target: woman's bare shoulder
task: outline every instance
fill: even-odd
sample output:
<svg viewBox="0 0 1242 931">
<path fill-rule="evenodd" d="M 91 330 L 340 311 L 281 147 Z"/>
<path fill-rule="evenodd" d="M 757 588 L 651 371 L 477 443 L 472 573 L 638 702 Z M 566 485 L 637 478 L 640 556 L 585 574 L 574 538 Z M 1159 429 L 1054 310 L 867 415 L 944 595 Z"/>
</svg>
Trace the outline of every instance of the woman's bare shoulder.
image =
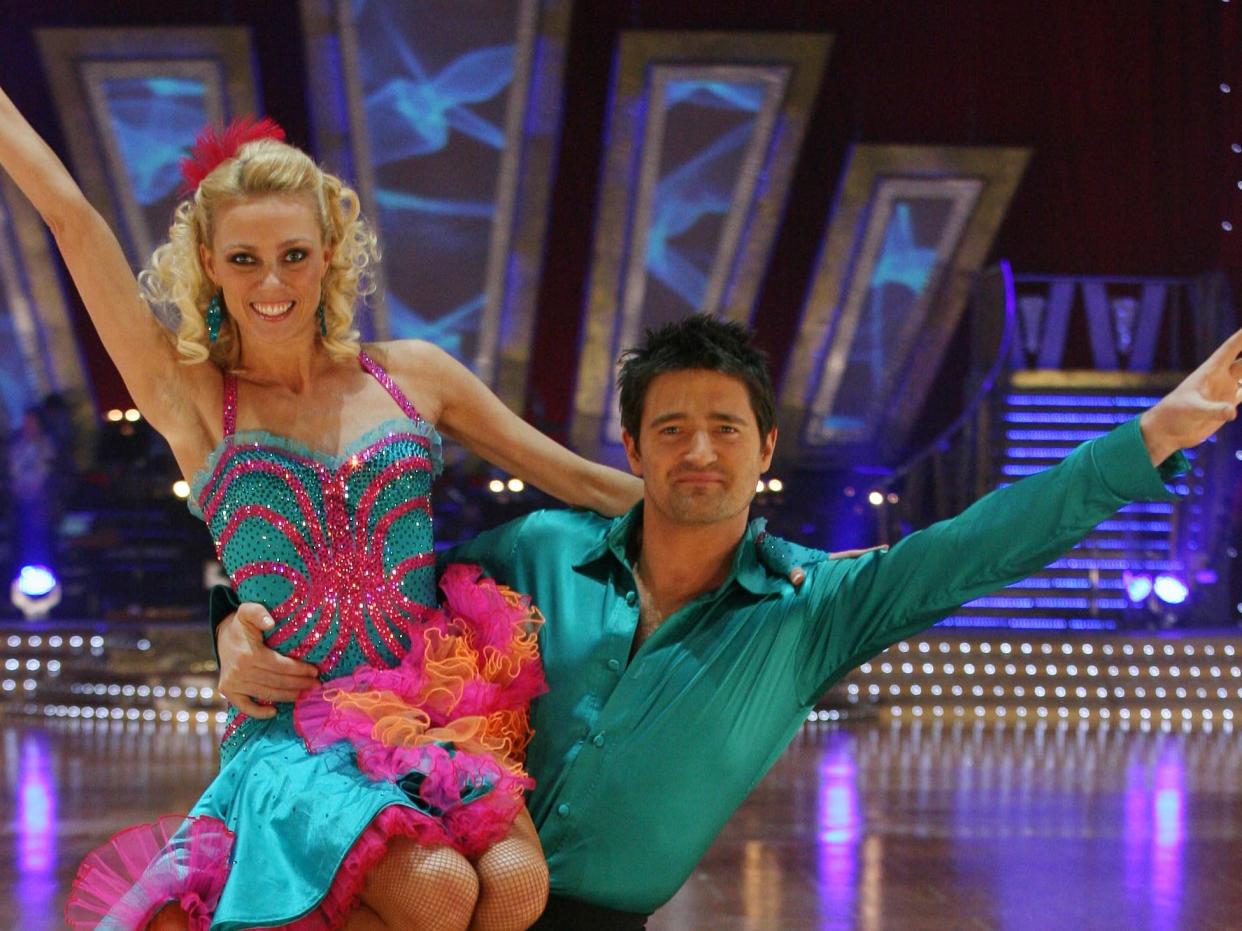
<svg viewBox="0 0 1242 931">
<path fill-rule="evenodd" d="M 401 339 L 365 344 L 364 349 L 398 384 L 428 421 L 438 423 L 443 406 L 443 392 L 448 363 L 452 363 L 452 357 L 440 347 L 429 341 L 417 339 Z"/>
</svg>

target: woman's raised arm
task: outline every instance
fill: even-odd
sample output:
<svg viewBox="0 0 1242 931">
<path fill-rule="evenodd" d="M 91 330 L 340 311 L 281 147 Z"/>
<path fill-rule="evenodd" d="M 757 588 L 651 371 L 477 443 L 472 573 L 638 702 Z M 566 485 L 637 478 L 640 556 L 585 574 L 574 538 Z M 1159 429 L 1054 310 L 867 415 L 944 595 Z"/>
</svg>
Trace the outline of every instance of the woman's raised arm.
<svg viewBox="0 0 1242 931">
<path fill-rule="evenodd" d="M 422 384 L 432 395 L 437 429 L 486 460 L 568 504 L 614 516 L 624 512 L 642 497 L 642 482 L 637 477 L 581 457 L 552 440 L 514 413 L 459 361 L 432 344 L 416 341 L 401 341 L 384 345 L 388 371 L 405 385 Z"/>
<path fill-rule="evenodd" d="M 38 211 L 51 230 L 76 287 L 108 353 L 118 369 L 138 407 L 157 430 L 184 428 L 181 386 L 185 384 L 184 367 L 177 364 L 174 347 L 153 313 L 139 295 L 139 286 L 114 233 L 88 201 L 57 155 L 38 135 L 6 95 L 0 89 L 0 164 Z"/>
</svg>

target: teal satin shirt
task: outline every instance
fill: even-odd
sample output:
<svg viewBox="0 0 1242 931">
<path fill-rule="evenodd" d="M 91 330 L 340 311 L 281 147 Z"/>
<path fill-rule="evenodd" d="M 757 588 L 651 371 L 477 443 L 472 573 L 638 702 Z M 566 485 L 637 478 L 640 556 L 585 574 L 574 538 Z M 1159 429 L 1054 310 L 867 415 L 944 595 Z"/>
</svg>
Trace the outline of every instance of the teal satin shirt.
<svg viewBox="0 0 1242 931">
<path fill-rule="evenodd" d="M 732 813 L 782 753 L 819 697 L 843 674 L 889 645 L 935 623 L 963 603 L 1030 575 L 1071 547 L 1101 521 L 1132 500 L 1171 500 L 1163 481 L 1186 468 L 1180 453 L 1154 470 L 1134 420 L 1078 448 L 1057 466 L 988 495 L 957 517 L 909 535 L 886 551 L 838 561 L 799 547 L 795 558 L 808 572 L 800 589 L 764 568 L 756 555 L 753 524 L 737 548 L 732 570 L 724 585 L 682 606 L 629 657 L 640 608 L 625 544 L 641 518 L 641 505 L 615 521 L 576 511 L 540 511 L 501 526 L 443 555 L 442 561 L 475 561 L 500 580 L 533 596 L 547 618 L 539 639 L 551 691 L 533 703 L 534 736 L 526 761 L 538 784 L 529 802 L 550 865 L 552 892 L 608 907 L 649 913 L 673 897 Z"/>
</svg>

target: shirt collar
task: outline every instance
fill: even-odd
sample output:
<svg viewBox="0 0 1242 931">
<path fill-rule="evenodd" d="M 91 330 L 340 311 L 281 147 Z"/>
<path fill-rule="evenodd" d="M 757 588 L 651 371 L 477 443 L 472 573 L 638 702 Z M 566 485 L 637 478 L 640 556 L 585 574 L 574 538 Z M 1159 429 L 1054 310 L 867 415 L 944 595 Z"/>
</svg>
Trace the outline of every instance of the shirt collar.
<svg viewBox="0 0 1242 931">
<path fill-rule="evenodd" d="M 752 594 L 763 595 L 781 591 L 789 583 L 785 578 L 769 571 L 759 559 L 756 540 L 764 531 L 765 519 L 757 518 L 750 521 L 735 552 L 731 570 L 722 587 L 727 587 L 733 580 Z M 590 547 L 574 565 L 577 569 L 610 555 L 628 569 L 633 569 L 627 554 L 629 541 L 635 529 L 641 525 L 643 505 L 642 500 L 625 513 L 613 519 L 597 543 Z"/>
</svg>

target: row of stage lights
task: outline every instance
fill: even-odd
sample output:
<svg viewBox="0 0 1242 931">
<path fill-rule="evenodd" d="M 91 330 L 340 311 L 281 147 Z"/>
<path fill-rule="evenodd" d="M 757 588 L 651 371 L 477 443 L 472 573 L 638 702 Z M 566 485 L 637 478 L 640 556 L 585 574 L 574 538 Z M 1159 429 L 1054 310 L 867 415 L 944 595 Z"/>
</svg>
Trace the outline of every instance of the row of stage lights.
<svg viewBox="0 0 1242 931">
<path fill-rule="evenodd" d="M 54 634 L 45 638 L 41 635 L 35 634 L 25 636 L 25 645 L 30 649 L 40 649 L 45 646 L 50 649 L 60 649 L 66 646 L 72 650 L 80 650 L 87 646 L 93 651 L 101 650 L 104 645 L 104 638 L 98 635 L 92 636 L 88 639 L 80 635 L 63 636 Z M 20 649 L 23 645 L 23 635 L 12 634 L 8 636 L 6 643 L 10 649 Z M 141 652 L 150 648 L 150 641 L 141 638 L 137 643 L 137 647 Z"/>
<path fill-rule="evenodd" d="M 1151 689 L 1153 698 L 1164 700 L 1171 697 L 1182 700 L 1190 698 L 1190 689 L 1180 686 L 1170 690 L 1161 685 Z M 1060 699 L 1070 698 L 1069 687 L 1057 686 L 1050 690 L 1040 684 L 1029 689 L 1034 698 L 1054 697 Z M 1214 700 L 1227 701 L 1230 697 L 1230 690 L 1222 687 L 1216 688 L 1213 696 L 1207 688 L 1199 687 L 1194 690 L 1194 697 L 1201 701 Z M 1125 700 L 1128 692 L 1122 687 L 1097 686 L 1094 690 L 1096 699 L 1106 700 L 1111 697 Z M 988 689 L 981 685 L 972 685 L 969 690 L 971 697 L 983 698 L 988 691 L 995 698 L 1004 698 L 1008 692 L 1003 686 L 993 686 Z M 947 689 L 947 694 L 954 698 L 966 698 L 966 687 L 955 683 Z M 1007 690 L 1014 698 L 1027 698 L 1026 686 L 1016 685 Z M 923 695 L 924 687 L 916 683 L 906 686 L 904 690 L 911 696 L 918 697 Z M 925 689 L 932 697 L 940 697 L 946 694 L 945 686 L 934 684 Z M 851 683 L 846 690 L 855 702 L 861 697 L 862 687 L 856 683 Z M 1076 686 L 1072 697 L 1083 700 L 1089 698 L 1091 690 L 1084 686 Z M 1135 699 L 1147 699 L 1149 690 L 1142 686 L 1133 687 L 1131 697 Z M 878 699 L 884 690 L 878 685 L 873 683 L 867 687 L 867 693 L 870 697 Z M 893 682 L 886 690 L 891 697 L 899 697 L 903 692 L 903 687 Z M 1238 698 L 1242 698 L 1242 688 L 1235 691 Z"/>
<path fill-rule="evenodd" d="M 1080 677 L 1080 682 L 1056 685 L 851 682 L 845 687 L 850 703 L 886 698 L 896 703 L 883 708 L 892 720 L 987 719 L 1016 722 L 1114 725 L 1151 729 L 1233 727 L 1239 713 L 1231 708 L 1207 708 L 1087 706 L 1089 700 L 1136 703 L 1197 700 L 1222 702 L 1242 700 L 1242 665 L 1229 661 L 1240 653 L 1235 644 L 1189 643 L 1055 643 L 1047 641 L 956 642 L 899 641 L 874 660 L 859 666 L 858 674 L 913 675 L 1038 675 Z M 1114 679 L 1127 675 L 1132 679 L 1167 676 L 1181 683 L 1092 684 L 1102 674 Z M 1009 700 L 1006 704 L 970 705 L 969 701 L 990 700 Z M 1173 660 L 1175 664 L 1162 668 L 1154 662 Z M 823 720 L 813 711 L 809 721 Z M 1220 680 L 1233 680 L 1228 688 Z"/>
<path fill-rule="evenodd" d="M 899 503 L 901 497 L 895 492 L 886 492 L 880 489 L 873 489 L 866 493 L 866 502 L 874 507 L 879 508 L 886 504 L 895 505 Z M 842 491 L 843 496 L 851 499 L 857 497 L 859 493 L 858 489 L 853 486 L 846 486 Z"/>
<path fill-rule="evenodd" d="M 488 485 L 489 491 L 498 495 L 507 492 L 514 494 L 519 494 L 525 490 L 525 483 L 520 478 L 512 477 L 506 481 L 498 478 L 491 479 Z"/>
<path fill-rule="evenodd" d="M 173 711 L 166 709 L 161 710 L 94 706 L 81 706 L 57 704 L 46 704 L 36 710 L 45 717 L 106 721 L 154 722 L 186 724 L 191 722 L 201 725 L 212 723 L 219 727 L 226 723 L 226 713 L 202 711 L 192 712 L 183 710 Z"/>
<path fill-rule="evenodd" d="M 506 481 L 499 478 L 494 478 L 489 481 L 488 486 L 489 491 L 498 495 L 506 493 L 518 494 L 525 490 L 525 483 L 520 478 L 512 477 Z M 778 494 L 784 491 L 784 482 L 779 478 L 774 477 L 766 480 L 760 479 L 757 483 L 756 490 L 757 494 L 771 493 Z"/>
<path fill-rule="evenodd" d="M 212 687 L 176 686 L 122 685 L 115 683 L 74 683 L 70 688 L 70 694 L 102 697 L 151 698 L 160 699 L 169 698 L 178 699 L 183 697 L 191 700 L 212 701 L 216 694 Z"/>
<path fill-rule="evenodd" d="M 1197 712 L 1191 709 L 1183 709 L 1179 712 L 1166 708 L 1155 711 L 1149 708 L 1120 708 L 1113 714 L 1113 709 L 1080 707 L 1074 710 L 1065 706 L 1055 708 L 1018 706 L 1011 709 L 1003 705 L 990 707 L 978 705 L 969 711 L 959 706 L 946 707 L 939 705 L 928 706 L 916 705 L 906 707 L 894 705 L 887 709 L 891 717 L 899 719 L 906 715 L 916 718 L 927 716 L 936 718 L 949 717 L 967 717 L 984 718 L 990 715 L 999 718 L 1014 718 L 1019 720 L 1056 718 L 1062 721 L 1077 719 L 1084 722 L 1094 717 L 1106 722 L 1116 720 L 1122 723 L 1162 724 L 1171 726 L 1179 721 L 1186 725 L 1193 725 L 1200 722 L 1204 725 L 1220 724 L 1227 728 L 1232 728 L 1237 716 L 1233 710 L 1227 708 L 1216 712 L 1211 709 L 1202 709 Z"/>
<path fill-rule="evenodd" d="M 1138 649 L 1131 642 L 1116 646 L 1110 642 L 1099 646 L 1099 652 L 1105 656 L 1121 655 L 1126 656 L 1138 655 L 1153 656 L 1159 653 L 1171 657 L 1177 655 L 1178 651 L 1174 644 L 1164 643 L 1159 650 L 1152 643 L 1145 643 Z M 1056 645 L 1047 641 L 1038 644 L 1040 654 L 1049 655 L 1058 651 L 1067 656 L 1077 652 L 1087 655 L 1094 655 L 1097 646 L 1090 643 L 1075 644 L 1064 641 Z M 1007 641 L 1003 641 L 996 646 L 997 652 L 1007 656 L 1016 649 L 1025 656 L 1036 652 L 1036 644 L 1024 641 L 1016 645 Z M 887 653 L 894 649 L 903 654 L 915 650 L 920 653 L 932 653 L 932 643 L 920 640 L 914 649 L 909 641 L 900 641 L 893 647 L 886 648 L 882 653 Z M 957 646 L 959 652 L 966 654 L 976 650 L 984 655 L 993 652 L 993 645 L 985 641 L 974 646 L 969 641 L 960 641 Z M 1187 656 L 1197 655 L 1200 649 L 1203 656 L 1218 655 L 1214 644 L 1204 644 L 1198 650 L 1193 643 L 1184 643 L 1180 652 Z M 1233 643 L 1226 643 L 1221 648 L 1221 655 L 1233 657 L 1239 652 Z M 936 645 L 939 653 L 951 653 L 954 645 L 947 641 L 941 641 Z M 870 664 L 865 664 L 862 668 L 866 670 Z"/>
<path fill-rule="evenodd" d="M 1007 706 L 988 707 L 977 705 L 970 709 L 961 706 L 923 705 L 904 706 L 894 705 L 887 710 L 896 722 L 912 719 L 972 718 L 976 720 L 992 717 L 1025 722 L 1033 719 L 1042 724 L 1051 719 L 1062 725 L 1074 721 L 1086 727 L 1094 713 L 1102 724 L 1118 723 L 1125 728 L 1137 723 L 1144 730 L 1156 725 L 1169 730 L 1178 721 L 1187 729 L 1199 724 L 1207 728 L 1219 723 L 1226 730 L 1233 730 L 1238 715 L 1231 709 L 1223 709 L 1217 714 L 1211 709 L 1203 709 L 1198 716 L 1188 708 L 1175 715 L 1171 709 L 1161 709 L 1159 715 L 1146 708 L 1134 709 L 1120 708 L 1114 717 L 1110 708 L 1092 709 L 1081 707 L 1074 712 L 1063 706 L 1054 710 L 1044 706 L 1016 706 L 1011 717 Z M 806 723 L 828 723 L 846 719 L 846 715 L 835 709 L 809 711 Z"/>
<path fill-rule="evenodd" d="M 99 697 L 122 698 L 184 699 L 211 702 L 216 694 L 213 688 L 188 686 L 183 689 L 178 686 L 169 686 L 127 685 L 96 683 L 74 683 L 70 688 L 70 694 Z M 32 692 L 38 689 L 38 684 L 36 680 L 28 678 L 23 680 L 9 679 L 0 680 L 0 692 L 11 694 L 17 691 Z"/>
<path fill-rule="evenodd" d="M 143 418 L 137 409 L 131 408 L 126 410 L 118 409 L 112 409 L 106 412 L 105 417 L 106 421 L 113 423 L 119 423 L 123 422 L 136 423 Z"/>
<path fill-rule="evenodd" d="M 1223 668 L 1215 665 L 1208 668 L 1206 677 L 1200 667 L 1192 664 L 1187 670 L 1187 677 L 1193 679 L 1203 677 L 1217 679 L 1225 677 Z M 988 676 L 995 676 L 1000 669 L 1005 675 L 1014 676 L 1019 675 L 1019 667 L 1013 664 L 1007 664 L 1001 667 L 988 663 L 983 665 L 977 670 Z M 1132 664 L 1126 667 L 1111 665 L 1105 670 L 1110 677 L 1118 677 L 1125 672 L 1132 678 L 1138 678 L 1144 673 L 1143 667 Z M 1062 668 L 1050 663 L 1043 670 L 1044 674 L 1050 676 L 1064 675 L 1076 678 L 1080 674 L 1077 665 L 1068 664 Z M 1165 669 L 1152 665 L 1145 670 L 1153 678 L 1167 673 L 1171 678 L 1181 678 L 1181 667 L 1172 666 Z M 1081 673 L 1086 678 L 1097 678 L 1101 669 L 1090 663 Z M 1020 671 L 1028 677 L 1040 674 L 1040 668 L 1033 664 L 1027 664 Z M 880 675 L 892 675 L 896 667 L 891 663 L 886 662 L 879 665 Z M 915 675 L 916 667 L 911 663 L 903 663 L 900 668 L 901 675 Z M 961 667 L 961 673 L 968 676 L 977 674 L 974 663 L 964 663 Z M 941 671 L 944 675 L 954 675 L 958 671 L 952 663 L 945 663 Z M 925 675 L 935 674 L 936 670 L 932 663 L 923 663 L 920 670 Z M 1228 667 L 1232 678 L 1242 678 L 1242 667 L 1236 665 Z M 869 663 L 860 667 L 860 673 L 870 674 L 874 667 Z"/>
</svg>

